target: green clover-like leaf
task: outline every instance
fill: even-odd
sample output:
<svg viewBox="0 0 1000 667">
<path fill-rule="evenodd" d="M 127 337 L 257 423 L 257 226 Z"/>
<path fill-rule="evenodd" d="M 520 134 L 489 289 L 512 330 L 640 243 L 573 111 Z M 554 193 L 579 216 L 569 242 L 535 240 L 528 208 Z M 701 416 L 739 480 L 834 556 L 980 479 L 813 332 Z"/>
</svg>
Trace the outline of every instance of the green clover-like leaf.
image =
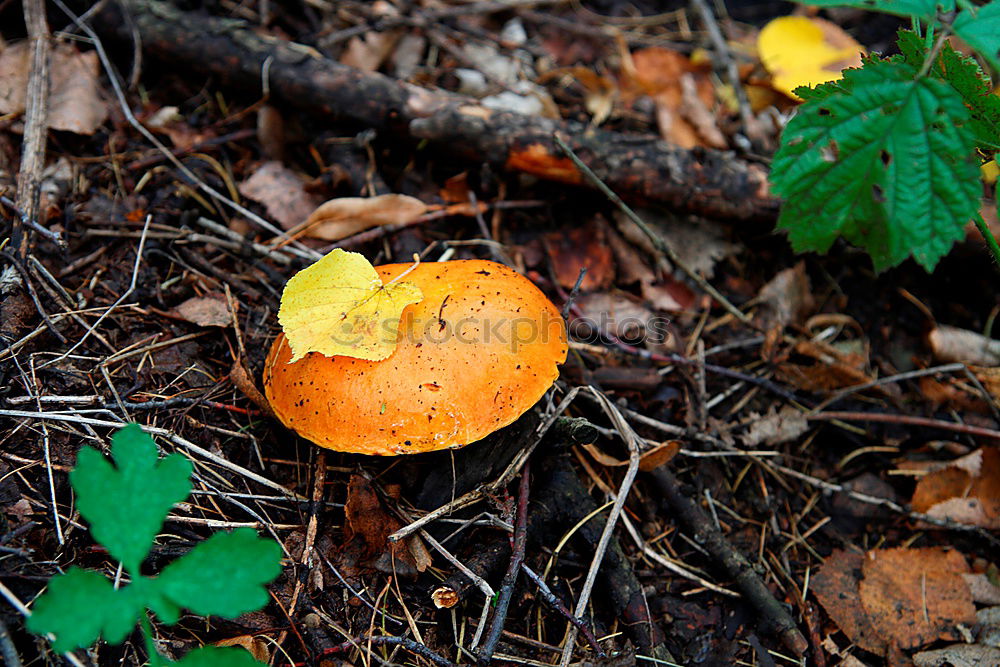
<svg viewBox="0 0 1000 667">
<path fill-rule="evenodd" d="M 73 567 L 64 574 L 51 578 L 47 592 L 36 601 L 26 627 L 32 632 L 40 634 L 52 633 L 56 636 L 52 646 L 58 653 L 92 645 L 100 636 L 112 643 L 120 643 L 134 627 L 144 606 L 137 589 L 131 586 L 116 591 L 109 580 L 96 572 Z"/>
<path fill-rule="evenodd" d="M 771 179 L 775 192 L 785 198 L 777 227 L 787 230 L 794 249 L 825 252 L 839 235 L 868 250 L 878 271 L 895 265 L 912 255 L 928 272 L 964 233 L 964 225 L 977 213 L 979 201 L 978 167 L 973 155 L 974 135 L 968 126 L 970 113 L 953 87 L 935 78 L 917 77 L 915 68 L 903 61 L 866 59 L 863 68 L 846 70 L 842 80 L 795 91 L 806 100 L 784 131 L 782 145 L 772 163 Z"/>
<path fill-rule="evenodd" d="M 155 580 L 157 591 L 169 604 L 158 603 L 154 608 L 160 618 L 168 622 L 176 621 L 176 608 L 186 608 L 199 615 L 216 615 L 226 618 L 234 618 L 245 612 L 260 608 L 268 602 L 268 595 L 265 585 L 280 574 L 281 547 L 272 540 L 259 538 L 251 528 L 242 528 L 229 533 L 218 533 L 193 548 L 189 553 L 169 564 Z"/>
<path fill-rule="evenodd" d="M 70 474 L 70 480 L 76 493 L 79 511 L 90 523 L 93 537 L 108 549 L 109 553 L 122 562 L 125 569 L 134 577 L 138 576 L 140 566 L 171 507 L 186 498 L 190 490 L 191 463 L 182 455 L 174 453 L 159 461 L 155 442 L 137 425 L 131 424 L 118 431 L 112 438 L 112 454 L 114 466 L 97 450 L 87 447 L 80 450 L 76 467 Z"/>
</svg>

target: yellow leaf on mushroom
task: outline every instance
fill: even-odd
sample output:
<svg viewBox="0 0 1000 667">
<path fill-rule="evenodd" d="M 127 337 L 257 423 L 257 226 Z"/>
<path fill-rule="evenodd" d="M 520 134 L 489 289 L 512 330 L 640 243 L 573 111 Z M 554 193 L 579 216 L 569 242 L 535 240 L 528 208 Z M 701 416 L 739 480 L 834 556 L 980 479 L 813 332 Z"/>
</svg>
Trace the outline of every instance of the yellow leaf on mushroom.
<svg viewBox="0 0 1000 667">
<path fill-rule="evenodd" d="M 838 26 L 822 19 L 799 16 L 778 17 L 770 22 L 759 33 L 757 44 L 760 60 L 772 76 L 772 87 L 798 100 L 793 89 L 803 85 L 813 85 L 839 79 L 843 69 L 861 66 L 861 57 L 866 50 Z"/>
<path fill-rule="evenodd" d="M 373 361 L 388 358 L 396 348 L 399 321 L 405 308 L 422 300 L 423 296 L 418 286 L 405 282 L 392 282 L 384 284 L 375 269 L 361 254 L 335 249 L 314 264 L 299 272 L 288 281 L 282 295 L 278 317 L 292 351 L 292 362 L 297 361 L 310 352 L 317 352 L 326 356 L 346 356 Z"/>
</svg>

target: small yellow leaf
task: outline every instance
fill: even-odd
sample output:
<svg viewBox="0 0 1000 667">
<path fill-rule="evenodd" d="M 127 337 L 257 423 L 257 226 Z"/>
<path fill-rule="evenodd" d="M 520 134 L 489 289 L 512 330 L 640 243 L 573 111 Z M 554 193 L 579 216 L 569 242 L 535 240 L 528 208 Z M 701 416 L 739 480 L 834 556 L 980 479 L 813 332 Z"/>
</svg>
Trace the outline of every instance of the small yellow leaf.
<svg viewBox="0 0 1000 667">
<path fill-rule="evenodd" d="M 288 281 L 282 295 L 278 317 L 292 351 L 292 363 L 312 351 L 328 356 L 345 356 L 374 361 L 388 358 L 396 348 L 399 322 L 405 307 L 422 301 L 423 295 L 416 285 L 405 282 L 392 282 L 384 285 L 376 270 L 361 254 L 335 249 L 314 264 L 299 272 Z"/>
<path fill-rule="evenodd" d="M 763 65 L 772 75 L 772 86 L 777 90 L 799 100 L 792 90 L 803 85 L 813 85 L 839 79 L 843 69 L 860 66 L 864 48 L 838 26 L 822 19 L 799 16 L 778 17 L 770 22 L 760 31 L 757 43 L 758 51 Z"/>
</svg>

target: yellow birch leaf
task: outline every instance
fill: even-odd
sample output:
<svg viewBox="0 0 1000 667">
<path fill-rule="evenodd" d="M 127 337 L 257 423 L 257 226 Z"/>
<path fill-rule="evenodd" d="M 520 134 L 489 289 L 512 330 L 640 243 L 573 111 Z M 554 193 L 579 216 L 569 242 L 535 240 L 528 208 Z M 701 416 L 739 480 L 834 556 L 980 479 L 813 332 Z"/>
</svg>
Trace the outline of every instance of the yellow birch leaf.
<svg viewBox="0 0 1000 667">
<path fill-rule="evenodd" d="M 346 356 L 373 361 L 388 358 L 396 348 L 399 322 L 405 307 L 422 301 L 423 295 L 416 285 L 405 282 L 392 282 L 384 284 L 375 269 L 361 254 L 335 249 L 314 264 L 299 272 L 289 280 L 284 289 L 279 307 L 278 318 L 292 351 L 292 363 L 312 352 L 317 352 L 326 356 Z"/>
<path fill-rule="evenodd" d="M 860 66 L 865 49 L 837 25 L 822 19 L 799 16 L 778 17 L 765 25 L 758 36 L 757 45 L 760 58 L 764 66 L 772 74 L 772 87 L 795 99 L 800 99 L 792 91 L 801 85 L 814 85 L 841 78 L 843 69 Z"/>
</svg>

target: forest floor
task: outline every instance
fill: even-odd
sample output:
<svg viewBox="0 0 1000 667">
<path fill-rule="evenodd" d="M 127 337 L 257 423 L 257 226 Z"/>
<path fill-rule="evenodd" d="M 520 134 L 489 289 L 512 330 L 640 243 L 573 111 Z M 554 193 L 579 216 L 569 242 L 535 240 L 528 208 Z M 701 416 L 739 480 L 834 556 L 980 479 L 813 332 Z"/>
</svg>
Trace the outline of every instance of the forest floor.
<svg viewBox="0 0 1000 667">
<path fill-rule="evenodd" d="M 148 426 L 162 452 L 179 451 L 195 463 L 194 496 L 173 509 L 143 568 L 151 574 L 216 531 L 248 525 L 282 543 L 285 558 L 265 609 L 230 620 L 185 615 L 173 626 L 152 618 L 159 650 L 175 658 L 202 644 L 234 639 L 274 665 L 465 664 L 567 665 L 999 665 L 997 531 L 1000 527 L 1000 343 L 988 339 L 999 305 L 996 268 L 973 233 L 929 275 L 911 261 L 877 276 L 865 254 L 839 243 L 825 256 L 796 256 L 774 226 L 777 203 L 760 184 L 794 100 L 774 90 L 752 47 L 763 24 L 797 9 L 786 3 L 672 6 L 649 2 L 388 2 L 188 3 L 165 10 L 147 0 L 126 3 L 128 22 L 110 4 L 86 16 L 91 35 L 52 5 L 49 101 L 40 109 L 0 95 L 0 205 L 3 237 L 0 318 L 0 643 L 9 664 L 61 664 L 63 658 L 26 631 L 17 604 L 30 605 L 52 576 L 75 564 L 115 577 L 119 566 L 93 538 L 78 512 L 67 474 L 85 444 L 107 451 L 110 434 L 129 421 Z M 291 276 L 336 246 L 364 254 L 373 264 L 479 258 L 508 263 L 569 314 L 570 352 L 555 386 L 524 418 L 488 439 L 459 450 L 400 457 L 373 457 L 322 450 L 269 416 L 259 392 L 283 286 Z M 0 91 L 24 90 L 31 75 L 31 43 L 18 2 L 0 2 Z M 822 14 L 870 51 L 888 49 L 897 22 L 852 10 Z M 123 643 L 74 652 L 82 664 L 144 665 L 147 650 L 137 632 Z M 552 137 L 557 133 L 645 221 L 649 236 L 574 166 Z M 413 530 L 410 523 L 476 488 L 479 501 Z M 527 565 L 521 576 L 504 578 L 514 551 Z M 749 98 L 740 102 L 725 64 L 731 63 Z M 30 127 L 48 139 L 31 161 Z M 311 215 L 330 199 L 345 209 Z M 510 597 L 505 617 L 492 593 Z M 350 196 L 375 200 L 362 211 Z"/>
</svg>

